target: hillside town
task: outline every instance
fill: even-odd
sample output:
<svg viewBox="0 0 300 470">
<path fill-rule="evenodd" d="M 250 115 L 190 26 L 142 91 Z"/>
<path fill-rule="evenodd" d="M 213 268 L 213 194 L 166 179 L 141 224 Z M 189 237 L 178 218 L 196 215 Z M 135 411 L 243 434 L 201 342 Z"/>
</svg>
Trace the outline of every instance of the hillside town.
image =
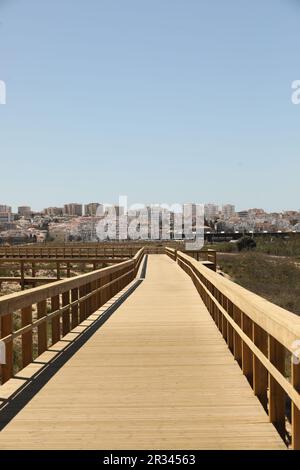
<svg viewBox="0 0 300 470">
<path fill-rule="evenodd" d="M 19 206 L 15 212 L 10 205 L 0 204 L 0 244 L 6 244 L 56 242 L 81 241 L 97 241 L 99 238 L 97 234 L 97 226 L 99 222 L 113 212 L 119 221 L 119 227 L 115 239 L 121 239 L 120 232 L 127 234 L 129 225 L 141 216 L 145 218 L 151 215 L 149 229 L 149 239 L 155 226 L 160 227 L 164 218 L 170 220 L 170 229 L 167 233 L 159 229 L 156 239 L 181 239 L 181 234 L 176 232 L 174 221 L 179 214 L 158 205 L 148 206 L 134 210 L 119 206 L 108 207 L 103 204 L 94 202 L 89 204 L 71 203 L 66 204 L 62 207 L 48 207 L 39 212 L 33 211 L 30 206 Z M 204 229 L 206 233 L 247 233 L 300 232 L 300 210 L 296 211 L 291 210 L 268 213 L 263 209 L 255 208 L 237 211 L 233 204 L 220 205 L 212 203 L 208 203 L 203 206 L 204 210 Z M 181 209 L 184 213 L 185 203 Z M 121 231 L 120 225 L 124 224 Z M 197 205 L 191 203 L 192 207 Z M 114 239 L 113 235 L 109 238 Z"/>
</svg>

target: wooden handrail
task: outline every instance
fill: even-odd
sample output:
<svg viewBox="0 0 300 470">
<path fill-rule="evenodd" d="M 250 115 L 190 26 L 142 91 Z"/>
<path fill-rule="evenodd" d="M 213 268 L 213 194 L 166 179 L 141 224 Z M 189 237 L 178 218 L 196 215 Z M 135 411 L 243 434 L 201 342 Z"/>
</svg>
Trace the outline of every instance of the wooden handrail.
<svg viewBox="0 0 300 470">
<path fill-rule="evenodd" d="M 15 341 L 18 337 L 22 337 L 22 349 L 21 353 L 22 363 L 19 370 L 25 367 L 34 360 L 33 353 L 33 333 L 37 330 L 37 346 L 39 355 L 45 351 L 49 346 L 54 344 L 119 292 L 134 279 L 144 255 L 143 247 L 131 259 L 118 264 L 65 280 L 57 281 L 47 285 L 0 297 L 0 321 L 1 329 L 0 340 L 5 344 L 6 356 L 6 364 L 1 365 L 1 382 L 4 383 L 14 375 L 14 364 L 13 355 L 17 348 Z M 51 322 L 51 336 L 50 345 L 48 340 L 49 332 L 48 326 Z M 21 326 L 14 324 L 16 320 L 21 321 Z"/>
<path fill-rule="evenodd" d="M 285 440 L 287 435 L 286 428 L 286 398 L 291 399 L 292 417 L 292 445 L 294 449 L 300 449 L 300 367 L 299 363 L 300 355 L 295 349 L 295 343 L 299 348 L 300 332 L 300 318 L 296 315 L 281 308 L 214 272 L 185 254 L 168 248 L 165 253 L 178 263 L 192 279 L 201 297 L 245 375 L 257 396 L 268 413 L 271 421 Z M 291 362 L 291 377 L 289 381 L 286 377 L 286 362 L 287 356 Z"/>
<path fill-rule="evenodd" d="M 60 258 L 87 257 L 131 257 L 135 254 L 143 247 L 147 252 L 152 253 L 164 252 L 166 242 L 150 242 L 132 241 L 130 242 L 109 242 L 89 243 L 75 242 L 56 244 L 57 243 L 30 244 L 7 246 L 0 246 L 0 258 L 10 257 L 25 258 Z M 172 241 L 171 246 L 178 247 L 182 246 L 181 242 Z"/>
</svg>

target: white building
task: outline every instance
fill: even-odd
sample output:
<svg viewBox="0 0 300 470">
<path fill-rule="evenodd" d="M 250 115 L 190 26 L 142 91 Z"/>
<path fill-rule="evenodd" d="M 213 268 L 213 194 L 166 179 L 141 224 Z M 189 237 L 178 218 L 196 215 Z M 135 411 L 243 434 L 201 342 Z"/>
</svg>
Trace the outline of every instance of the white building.
<svg viewBox="0 0 300 470">
<path fill-rule="evenodd" d="M 222 206 L 222 214 L 224 218 L 224 219 L 228 219 L 234 216 L 235 214 L 235 206 L 230 204 L 226 204 Z"/>
<path fill-rule="evenodd" d="M 215 221 L 219 214 L 219 207 L 217 204 L 211 203 L 207 203 L 209 204 L 205 204 L 204 208 L 204 212 L 206 220 L 210 222 L 211 221 Z"/>
</svg>

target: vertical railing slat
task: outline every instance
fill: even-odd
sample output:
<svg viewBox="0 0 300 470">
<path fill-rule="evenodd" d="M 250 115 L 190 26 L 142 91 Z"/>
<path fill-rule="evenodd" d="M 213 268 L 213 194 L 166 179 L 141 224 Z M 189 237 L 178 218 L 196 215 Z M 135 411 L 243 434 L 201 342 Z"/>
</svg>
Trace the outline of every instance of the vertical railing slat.
<svg viewBox="0 0 300 470">
<path fill-rule="evenodd" d="M 292 448 L 295 450 L 300 450 L 300 410 L 296 407 L 294 403 L 292 403 Z M 300 393 L 300 364 L 294 363 L 296 358 L 292 357 L 293 361 L 292 362 L 292 383 L 296 390 Z"/>
<path fill-rule="evenodd" d="M 13 341 L 9 341 L 5 343 L 5 364 L 2 364 L 1 369 L 2 380 L 2 384 L 8 381 L 13 375 Z M 13 318 L 12 314 L 8 314 L 1 317 L 1 339 L 11 334 L 13 330 Z"/>
<path fill-rule="evenodd" d="M 270 422 L 272 422 L 280 434 L 284 439 L 285 435 L 285 392 L 273 377 L 269 373 L 269 414 Z M 285 369 L 285 349 L 279 342 L 269 335 L 269 343 L 268 347 L 269 359 L 272 364 L 284 375 Z"/>
<path fill-rule="evenodd" d="M 59 315 L 58 315 L 53 318 L 51 322 L 52 328 L 52 344 L 54 344 L 60 340 L 60 319 Z M 52 312 L 59 310 L 60 304 L 60 300 L 59 295 L 57 295 L 51 298 L 51 306 Z"/>
<path fill-rule="evenodd" d="M 32 330 L 31 330 L 23 334 L 22 335 L 22 364 L 23 368 L 25 367 L 32 362 L 33 354 L 33 335 Z M 22 327 L 29 325 L 32 323 L 32 305 L 31 305 L 21 310 L 21 319 Z"/>
<path fill-rule="evenodd" d="M 47 337 L 47 321 L 45 321 L 45 322 L 38 326 L 38 353 L 39 355 L 43 353 L 47 348 L 48 344 L 46 343 L 48 342 Z M 44 317 L 47 313 L 47 302 L 48 301 L 44 300 L 38 303 L 37 304 L 37 317 L 38 319 Z"/>
</svg>

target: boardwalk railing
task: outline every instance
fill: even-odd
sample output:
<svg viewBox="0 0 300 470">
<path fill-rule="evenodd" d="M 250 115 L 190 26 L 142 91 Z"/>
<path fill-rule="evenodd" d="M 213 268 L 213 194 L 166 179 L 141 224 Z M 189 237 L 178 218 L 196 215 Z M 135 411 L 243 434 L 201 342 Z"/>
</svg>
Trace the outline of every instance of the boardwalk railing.
<svg viewBox="0 0 300 470">
<path fill-rule="evenodd" d="M 184 251 L 185 254 L 195 259 L 195 260 L 204 262 L 205 265 L 214 271 L 216 271 L 217 265 L 217 254 L 216 250 L 209 249 L 205 250 L 201 249 L 202 250 L 188 250 Z M 178 250 L 170 248 L 171 247 L 166 247 L 165 252 L 166 253 L 175 261 L 177 260 L 177 254 Z"/>
<path fill-rule="evenodd" d="M 0 289 L 2 282 L 19 282 L 23 291 L 26 285 L 30 284 L 35 286 L 39 283 L 45 283 L 52 282 L 56 279 L 59 280 L 63 277 L 71 278 L 71 269 L 78 269 L 82 270 L 87 269 L 91 272 L 90 265 L 95 270 L 99 269 L 108 265 L 120 263 L 127 257 L 106 257 L 84 258 L 86 257 L 74 258 L 75 257 L 67 258 L 53 258 L 51 255 L 49 258 L 43 257 L 40 258 L 34 257 L 33 258 L 22 256 L 20 258 L 14 257 L 0 257 L 0 269 L 2 273 L 0 277 Z M 37 276 L 36 273 L 40 270 L 44 270 L 53 272 L 51 276 Z M 18 274 L 16 276 L 16 270 Z"/>
<path fill-rule="evenodd" d="M 14 258 L 12 257 L 21 258 L 55 258 L 53 259 L 62 258 L 96 258 L 100 257 L 109 258 L 128 258 L 133 256 L 139 250 L 134 247 L 116 247 L 88 246 L 85 245 L 81 246 L 58 246 L 26 245 L 24 246 L 0 247 L 0 257 Z"/>
<path fill-rule="evenodd" d="M 254 393 L 258 398 L 268 414 L 270 419 L 287 444 L 291 434 L 293 449 L 300 449 L 300 317 L 275 305 L 255 294 L 243 288 L 209 269 L 182 252 L 176 252 L 172 249 L 166 249 L 166 253 L 191 277 L 202 299 L 231 351 L 253 389 Z"/>
<path fill-rule="evenodd" d="M 65 280 L 54 282 L 48 285 L 13 294 L 7 295 L 0 298 L 0 321 L 1 327 L 0 338 L 1 352 L 5 344 L 5 364 L 1 364 L 1 382 L 4 383 L 13 377 L 14 373 L 30 364 L 37 357 L 62 338 L 131 282 L 135 279 L 137 273 L 145 251 L 141 249 L 133 258 L 118 264 Z M 15 364 L 18 356 L 21 364 Z"/>
<path fill-rule="evenodd" d="M 148 242 L 140 243 L 133 242 L 129 243 L 109 243 L 78 243 L 74 242 L 57 245 L 53 243 L 39 244 L 30 244 L 14 246 L 0 246 L 0 258 L 47 258 L 52 258 L 56 259 L 63 258 L 127 258 L 133 257 L 143 247 L 146 253 L 164 253 L 165 247 L 165 243 Z M 171 248 L 181 248 L 182 243 L 178 242 L 171 242 Z"/>
</svg>

